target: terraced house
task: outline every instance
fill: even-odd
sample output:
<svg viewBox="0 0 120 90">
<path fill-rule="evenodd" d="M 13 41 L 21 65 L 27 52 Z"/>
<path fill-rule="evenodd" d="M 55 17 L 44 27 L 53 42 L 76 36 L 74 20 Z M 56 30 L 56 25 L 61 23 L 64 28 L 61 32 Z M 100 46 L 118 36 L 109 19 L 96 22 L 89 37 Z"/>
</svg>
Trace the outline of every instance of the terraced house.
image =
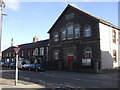
<svg viewBox="0 0 120 90">
<path fill-rule="evenodd" d="M 110 23 L 102 19 L 96 17 L 71 5 L 68 5 L 53 25 L 48 32 L 50 36 L 49 51 L 49 61 L 51 68 L 51 69 L 64 70 L 82 70 L 86 69 L 90 70 L 107 69 L 111 69 L 120 66 L 118 63 L 120 60 L 120 29 L 117 28 L 117 27 Z"/>
<path fill-rule="evenodd" d="M 37 37 L 34 37 L 33 40 L 33 42 L 19 45 L 17 46 L 20 47 L 20 51 L 18 55 L 19 56 L 19 60 L 20 62 L 29 63 L 41 63 L 46 62 L 44 63 L 48 64 L 48 51 L 49 39 L 40 41 L 39 40 Z M 15 47 L 13 46 L 10 47 L 2 52 L 2 55 L 3 61 L 8 62 L 15 62 L 15 53 L 13 48 Z"/>
</svg>

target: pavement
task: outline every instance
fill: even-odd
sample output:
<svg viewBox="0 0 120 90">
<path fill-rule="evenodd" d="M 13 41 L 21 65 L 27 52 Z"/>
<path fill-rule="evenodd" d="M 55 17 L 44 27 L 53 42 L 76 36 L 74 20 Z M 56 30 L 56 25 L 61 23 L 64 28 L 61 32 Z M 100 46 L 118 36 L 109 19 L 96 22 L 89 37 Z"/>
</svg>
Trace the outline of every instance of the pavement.
<svg viewBox="0 0 120 90">
<path fill-rule="evenodd" d="M 42 85 L 41 85 L 30 82 L 19 80 L 18 81 L 17 85 L 15 85 L 15 80 L 11 79 L 0 78 L 0 90 L 6 88 L 46 88 Z"/>
</svg>

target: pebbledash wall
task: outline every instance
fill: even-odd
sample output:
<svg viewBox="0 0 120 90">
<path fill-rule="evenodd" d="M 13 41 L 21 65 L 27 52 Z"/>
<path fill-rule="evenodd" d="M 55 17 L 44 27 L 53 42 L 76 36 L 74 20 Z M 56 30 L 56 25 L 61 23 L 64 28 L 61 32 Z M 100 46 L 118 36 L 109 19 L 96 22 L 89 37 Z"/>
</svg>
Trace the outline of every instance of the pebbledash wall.
<svg viewBox="0 0 120 90">
<path fill-rule="evenodd" d="M 52 69 L 63 70 L 79 70 L 88 69 L 92 70 L 103 69 L 112 69 L 118 67 L 120 67 L 120 64 L 118 64 L 120 61 L 120 29 L 117 28 L 117 27 L 110 23 L 102 19 L 96 17 L 73 6 L 69 4 L 55 22 L 48 32 L 50 35 L 49 55 L 50 68 Z"/>
<path fill-rule="evenodd" d="M 106 69 L 106 68 L 110 69 L 118 67 L 120 67 L 120 63 L 119 65 L 120 59 L 120 47 L 119 49 L 120 45 L 120 31 L 117 29 L 108 25 L 102 24 L 104 23 L 99 23 L 100 38 L 100 42 L 101 56 L 101 64 L 102 62 L 101 67 L 101 69 Z"/>
</svg>

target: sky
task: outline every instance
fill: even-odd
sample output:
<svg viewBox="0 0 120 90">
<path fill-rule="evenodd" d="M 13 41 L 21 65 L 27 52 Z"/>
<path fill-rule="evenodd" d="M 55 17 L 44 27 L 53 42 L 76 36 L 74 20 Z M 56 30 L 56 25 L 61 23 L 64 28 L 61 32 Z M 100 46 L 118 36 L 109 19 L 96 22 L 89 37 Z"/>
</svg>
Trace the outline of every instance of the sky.
<svg viewBox="0 0 120 90">
<path fill-rule="evenodd" d="M 11 40 L 13 37 L 13 45 L 15 46 L 20 44 L 29 43 L 33 41 L 33 37 L 37 36 L 39 39 L 40 40 L 44 40 L 49 38 L 49 34 L 47 33 L 52 26 L 68 4 L 71 4 L 78 8 L 91 14 L 105 20 L 110 22 L 115 25 L 118 26 L 118 3 L 117 1 L 113 2 L 87 2 L 87 0 L 84 0 L 84 2 L 53 2 L 55 1 L 49 2 L 45 0 L 45 2 L 36 1 L 34 2 L 32 1 L 22 2 L 18 0 L 13 0 L 13 2 L 6 2 L 6 0 L 4 0 L 6 5 L 6 7 L 2 11 L 8 15 L 3 17 L 3 21 L 2 40 L 2 50 L 3 50 L 11 46 Z"/>
</svg>

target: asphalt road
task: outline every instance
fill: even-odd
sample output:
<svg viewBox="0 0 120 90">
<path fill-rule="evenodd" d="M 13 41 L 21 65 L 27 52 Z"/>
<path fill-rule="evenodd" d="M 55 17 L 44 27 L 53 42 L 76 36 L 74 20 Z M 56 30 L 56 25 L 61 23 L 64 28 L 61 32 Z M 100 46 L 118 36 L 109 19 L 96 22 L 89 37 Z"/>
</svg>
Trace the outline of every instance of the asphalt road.
<svg viewBox="0 0 120 90">
<path fill-rule="evenodd" d="M 75 72 L 59 71 L 50 71 L 40 72 L 24 70 L 19 70 L 19 80 L 21 80 L 31 82 L 38 84 L 43 85 L 46 87 L 61 88 L 118 88 L 118 73 L 113 73 L 97 74 L 85 73 Z M 15 77 L 15 71 L 14 69 L 2 68 L 2 78 L 14 79 Z"/>
</svg>

